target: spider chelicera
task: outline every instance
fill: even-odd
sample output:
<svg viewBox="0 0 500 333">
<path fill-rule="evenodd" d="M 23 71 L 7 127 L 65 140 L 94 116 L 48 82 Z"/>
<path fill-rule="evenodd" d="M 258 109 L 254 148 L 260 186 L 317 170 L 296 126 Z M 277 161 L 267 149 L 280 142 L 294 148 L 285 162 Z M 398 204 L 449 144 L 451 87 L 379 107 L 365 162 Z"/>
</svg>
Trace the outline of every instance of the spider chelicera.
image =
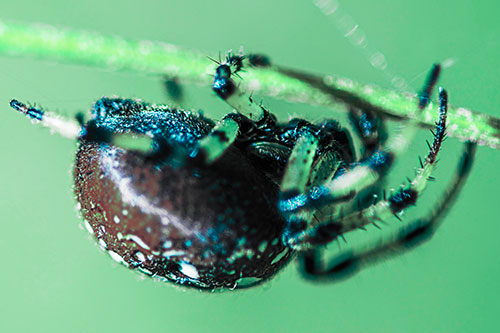
<svg viewBox="0 0 500 333">
<path fill-rule="evenodd" d="M 214 76 L 213 91 L 236 110 L 216 123 L 200 114 L 130 99 L 104 97 L 94 104 L 91 120 L 85 121 L 81 114 L 75 123 L 13 99 L 10 106 L 67 137 L 77 139 L 79 143 L 74 172 L 76 198 L 88 231 L 96 237 L 100 245 L 114 260 L 158 279 L 204 290 L 244 288 L 269 280 L 297 254 L 304 275 L 311 278 L 333 279 L 354 272 L 364 264 L 394 250 L 408 248 L 431 236 L 438 225 L 438 220 L 458 193 L 470 169 L 475 149 L 475 144 L 466 143 L 456 176 L 431 215 L 417 220 L 401 222 L 398 231 L 369 246 L 348 250 L 326 262 L 322 260 L 323 247 L 351 231 L 380 223 L 394 216 L 399 219 L 402 212 L 415 203 L 430 180 L 445 133 L 447 105 L 447 92 L 440 87 L 439 108 L 433 142 L 415 177 L 389 195 L 375 196 L 396 157 L 405 151 L 418 125 L 409 123 L 406 128 L 389 139 L 382 119 L 369 107 L 362 110 L 347 105 L 354 130 L 363 145 L 360 159 L 356 160 L 350 133 L 331 118 L 313 124 L 303 119 L 293 119 L 284 123 L 238 88 L 234 78 L 246 67 L 271 65 L 266 56 L 230 56 L 219 62 Z M 435 64 L 421 92 L 415 112 L 431 106 L 430 97 L 439 75 L 440 66 Z M 308 76 L 282 69 L 284 74 L 309 82 Z"/>
</svg>

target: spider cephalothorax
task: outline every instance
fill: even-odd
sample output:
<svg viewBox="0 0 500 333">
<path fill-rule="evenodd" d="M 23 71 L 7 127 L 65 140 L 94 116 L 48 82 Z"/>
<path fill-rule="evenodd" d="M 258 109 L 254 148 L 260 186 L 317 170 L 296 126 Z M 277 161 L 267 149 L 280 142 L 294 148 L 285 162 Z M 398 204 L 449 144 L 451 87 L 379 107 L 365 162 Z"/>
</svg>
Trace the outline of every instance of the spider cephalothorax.
<svg viewBox="0 0 500 333">
<path fill-rule="evenodd" d="M 387 140 L 382 121 L 374 110 L 350 109 L 350 118 L 363 145 L 361 160 L 357 161 L 349 132 L 330 118 L 314 124 L 300 118 L 280 123 L 273 114 L 240 91 L 233 78 L 248 61 L 250 66 L 270 66 L 268 58 L 231 56 L 218 64 L 214 80 L 213 90 L 236 110 L 216 123 L 195 113 L 130 99 L 104 98 L 95 103 L 91 120 L 86 122 L 79 116 L 79 126 L 13 100 L 12 107 L 68 136 L 78 138 L 79 144 L 74 171 L 76 196 L 87 228 L 114 260 L 159 279 L 201 289 L 227 289 L 248 287 L 268 280 L 298 253 L 308 276 L 334 277 L 399 244 L 408 244 L 433 231 L 438 217 L 456 194 L 470 167 L 473 145 L 467 145 L 458 175 L 449 193 L 432 216 L 405 224 L 396 236 L 387 238 L 376 246 L 341 254 L 326 266 L 320 261 L 321 245 L 327 244 L 349 232 L 400 214 L 415 203 L 429 180 L 445 133 L 447 94 L 441 88 L 439 115 L 430 152 L 409 184 L 378 201 L 365 202 L 391 168 L 394 159 L 405 150 L 414 128 L 411 123 L 406 130 Z M 428 106 L 430 93 L 438 78 L 439 66 L 435 66 L 423 90 L 417 110 Z M 363 204 L 351 205 L 352 200 L 363 197 Z"/>
</svg>

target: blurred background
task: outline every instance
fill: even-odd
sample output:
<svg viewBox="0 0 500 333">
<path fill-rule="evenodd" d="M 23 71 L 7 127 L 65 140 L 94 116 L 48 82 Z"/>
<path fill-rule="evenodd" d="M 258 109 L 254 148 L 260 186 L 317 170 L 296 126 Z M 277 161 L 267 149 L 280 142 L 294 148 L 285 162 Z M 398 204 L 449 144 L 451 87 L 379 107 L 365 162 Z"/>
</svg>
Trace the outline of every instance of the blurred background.
<svg viewBox="0 0 500 333">
<path fill-rule="evenodd" d="M 0 278 L 0 330 L 4 332 L 101 332 L 108 331 L 175 332 L 292 332 L 315 331 L 360 332 L 481 332 L 499 330 L 500 296 L 500 227 L 498 214 L 500 151 L 481 147 L 465 189 L 433 239 L 417 249 L 368 268 L 348 280 L 331 284 L 313 284 L 302 279 L 293 263 L 268 284 L 247 291 L 209 294 L 158 283 L 119 266 L 100 250 L 84 229 L 74 207 L 72 172 L 76 144 L 35 126 L 7 106 L 12 97 L 34 103 L 68 116 L 90 109 L 92 102 L 102 96 L 139 97 L 155 103 L 168 103 L 160 78 L 31 60 L 0 57 L 0 151 L 4 152 L 0 166 L 0 252 L 5 255 Z M 393 88 L 386 75 L 372 67 L 367 59 L 311 1 L 258 0 L 239 2 L 227 0 L 205 1 L 115 1 L 55 1 L 3 0 L 0 4 L 0 19 L 21 23 L 36 22 L 121 36 L 130 39 L 145 39 L 165 41 L 190 49 L 198 49 L 213 57 L 229 49 L 265 53 L 275 63 L 322 74 L 337 74 L 354 80 Z M 432 63 L 452 58 L 455 64 L 444 72 L 440 83 L 448 89 L 451 103 L 500 117 L 500 27 L 497 17 L 500 5 L 494 1 L 467 2 L 422 0 L 417 2 L 381 0 L 377 1 L 341 1 L 342 8 L 357 22 L 368 37 L 369 44 L 384 54 L 391 70 L 405 79 L 412 89 L 418 89 Z M 409 218 L 426 213 L 437 199 L 454 169 L 461 144 L 451 137 L 445 144 L 436 176 L 438 181 L 430 185 L 421 203 L 409 213 Z M 216 118 L 230 111 L 208 88 L 188 87 L 185 105 Z M 396 186 L 417 167 L 417 156 L 428 152 L 424 140 L 431 135 L 423 130 L 405 157 L 396 167 L 387 188 Z M 264 98 L 264 103 L 284 119 L 292 114 L 307 118 L 338 116 L 334 111 Z"/>
</svg>

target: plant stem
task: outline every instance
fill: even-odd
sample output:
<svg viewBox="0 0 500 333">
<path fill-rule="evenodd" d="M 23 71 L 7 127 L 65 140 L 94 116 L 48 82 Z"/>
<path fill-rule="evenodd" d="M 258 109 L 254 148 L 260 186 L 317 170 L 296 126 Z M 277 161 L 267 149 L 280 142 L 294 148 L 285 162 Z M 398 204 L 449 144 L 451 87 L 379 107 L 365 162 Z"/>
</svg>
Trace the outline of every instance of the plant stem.
<svg viewBox="0 0 500 333">
<path fill-rule="evenodd" d="M 181 82 L 210 86 L 215 65 L 203 53 L 186 50 L 168 43 L 147 41 L 130 41 L 120 38 L 82 31 L 77 31 L 55 28 L 48 25 L 35 24 L 29 25 L 0 22 L 0 54 L 15 57 L 32 57 L 65 63 L 93 66 L 105 69 L 124 70 L 177 78 Z M 422 111 L 417 110 L 417 95 L 396 92 L 338 77 L 314 75 L 277 66 L 249 70 L 245 73 L 240 87 L 248 92 L 293 102 L 330 107 L 338 110 L 340 105 L 372 109 L 387 117 L 398 120 L 411 119 L 417 120 L 421 126 L 432 127 L 437 117 L 437 107 L 432 103 Z M 448 134 L 464 141 L 470 141 L 500 150 L 500 119 L 463 108 L 449 107 L 448 114 Z"/>
</svg>

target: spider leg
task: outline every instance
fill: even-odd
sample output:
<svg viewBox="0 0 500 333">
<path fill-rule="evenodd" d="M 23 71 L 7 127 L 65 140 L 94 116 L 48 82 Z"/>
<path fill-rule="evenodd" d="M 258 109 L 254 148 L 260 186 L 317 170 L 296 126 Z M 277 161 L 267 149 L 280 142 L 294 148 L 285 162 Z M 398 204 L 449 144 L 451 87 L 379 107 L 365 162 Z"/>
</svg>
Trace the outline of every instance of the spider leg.
<svg viewBox="0 0 500 333">
<path fill-rule="evenodd" d="M 170 98 L 173 101 L 178 104 L 182 102 L 184 96 L 183 89 L 177 77 L 173 76 L 169 76 L 165 77 L 163 82 L 164 84 L 165 90 L 167 94 Z"/>
<path fill-rule="evenodd" d="M 361 150 L 362 158 L 367 158 L 376 151 L 376 149 L 385 143 L 388 137 L 384 119 L 371 109 L 358 109 L 353 107 L 349 107 L 348 117 L 352 126 L 360 139 L 363 146 Z M 431 69 L 419 94 L 419 102 L 418 106 L 420 110 L 424 109 L 430 102 L 430 97 L 439 77 L 441 70 L 440 64 L 435 64 Z M 373 200 L 373 196 L 382 194 L 382 188 L 385 182 L 385 177 L 381 176 L 374 184 L 357 194 L 357 201 L 355 204 L 357 209 L 364 208 L 371 204 Z"/>
<path fill-rule="evenodd" d="M 301 193 L 306 190 L 318 144 L 318 140 L 315 135 L 306 130 L 296 142 L 289 159 L 284 176 L 283 177 L 281 185 L 281 191 L 285 193 Z"/>
<path fill-rule="evenodd" d="M 409 126 L 405 128 L 391 141 L 380 150 L 376 150 L 367 158 L 358 163 L 353 163 L 348 171 L 329 182 L 318 186 L 313 187 L 305 193 L 301 192 L 293 197 L 293 192 L 289 193 L 284 193 L 283 198 L 280 203 L 280 208 L 285 216 L 295 211 L 306 210 L 314 210 L 318 207 L 337 202 L 348 196 L 352 196 L 359 191 L 367 188 L 373 185 L 388 172 L 395 157 L 406 151 L 409 144 L 417 129 L 417 123 L 411 122 Z M 437 64 L 433 66 L 422 91 L 430 92 L 435 85 L 438 79 L 440 71 L 440 65 Z M 419 109 L 426 108 L 430 100 L 426 99 L 423 103 L 419 104 Z"/>
<path fill-rule="evenodd" d="M 247 96 L 232 79 L 232 75 L 237 75 L 237 70 L 233 70 L 228 58 L 217 67 L 212 87 L 215 93 L 222 99 L 241 114 L 256 122 L 263 120 L 265 117 L 266 112 L 264 108 L 254 102 L 252 98 Z"/>
<path fill-rule="evenodd" d="M 440 64 L 434 64 L 427 76 L 426 81 L 424 85 L 418 95 L 419 101 L 419 109 L 423 109 L 428 106 L 431 101 L 430 97 L 435 86 L 439 78 L 441 73 L 441 69 L 442 69 Z"/>
<path fill-rule="evenodd" d="M 430 239 L 439 227 L 443 218 L 458 196 L 466 181 L 472 166 L 477 144 L 469 142 L 464 144 L 464 150 L 458 164 L 458 169 L 453 180 L 451 181 L 441 199 L 428 215 L 406 223 L 384 237 L 382 236 L 368 246 L 358 249 L 343 250 L 339 253 L 326 264 L 323 259 L 323 249 L 313 249 L 306 251 L 300 255 L 301 273 L 307 278 L 314 279 L 323 278 L 329 280 L 337 280 L 351 275 L 358 271 L 364 266 L 375 263 L 392 255 L 398 255 L 415 247 Z"/>
<path fill-rule="evenodd" d="M 367 158 L 375 152 L 377 148 L 385 144 L 388 137 L 387 130 L 385 124 L 384 119 L 375 112 L 371 110 L 367 109 L 366 110 L 349 107 L 348 117 L 352 128 L 353 128 L 361 142 L 360 152 L 363 160 Z M 363 208 L 371 204 L 373 196 L 381 194 L 382 189 L 385 183 L 385 177 L 382 176 L 372 185 L 358 193 L 357 198 L 357 202 L 358 208 Z M 348 209 L 353 209 L 352 203 Z"/>
<path fill-rule="evenodd" d="M 352 165 L 352 168 L 319 186 L 313 186 L 304 191 L 300 185 L 294 187 L 292 182 L 286 184 L 282 183 L 280 200 L 278 205 L 282 214 L 287 220 L 294 219 L 301 217 L 305 219 L 302 223 L 304 230 L 309 223 L 307 221 L 307 216 L 312 216 L 313 213 L 321 207 L 350 200 L 355 196 L 358 191 L 365 189 L 375 184 L 387 171 L 391 165 L 396 153 L 402 153 L 401 148 L 407 144 L 402 142 L 407 140 L 404 133 L 401 133 L 395 144 L 383 150 L 378 150 L 367 159 L 359 163 Z M 288 173 L 298 174 L 300 172 L 304 174 L 310 174 L 310 166 L 306 165 L 300 159 L 290 160 L 285 171 L 284 180 L 288 180 Z M 294 150 L 299 149 L 307 151 L 308 147 L 299 147 L 299 140 L 295 145 Z M 298 229 L 293 232 L 298 232 Z"/>
<path fill-rule="evenodd" d="M 272 63 L 269 57 L 263 54 L 249 54 L 245 57 L 248 61 L 250 67 L 270 67 Z"/>
<path fill-rule="evenodd" d="M 316 186 L 329 181 L 332 179 L 339 168 L 342 164 L 342 161 L 338 157 L 336 153 L 332 151 L 326 151 L 316 160 L 314 161 L 307 185 L 308 189 L 311 186 Z"/>
<path fill-rule="evenodd" d="M 225 150 L 237 137 L 239 130 L 239 119 L 242 115 L 255 123 L 264 124 L 272 120 L 270 115 L 263 106 L 255 103 L 251 96 L 249 97 L 239 89 L 238 85 L 233 81 L 232 76 L 239 76 L 238 72 L 242 71 L 244 56 L 231 56 L 230 52 L 225 61 L 213 61 L 219 65 L 217 66 L 212 87 L 215 93 L 238 112 L 238 114 L 230 114 L 220 121 L 208 136 L 201 140 L 199 144 L 199 149 L 204 151 L 206 160 L 209 164 L 222 154 Z M 261 58 L 254 59 L 254 62 Z M 259 64 L 254 65 L 259 67 Z"/>
<path fill-rule="evenodd" d="M 66 119 L 53 113 L 35 107 L 29 106 L 17 100 L 14 99 L 9 103 L 12 108 L 24 114 L 28 117 L 62 136 L 71 139 L 79 139 L 84 138 L 91 141 L 105 142 L 124 149 L 140 151 L 147 153 L 151 151 L 153 140 L 151 136 L 123 133 L 117 134 L 94 126 L 95 124 L 91 121 L 84 127 L 82 115 L 80 115 L 74 120 Z"/>
<path fill-rule="evenodd" d="M 285 230 L 282 237 L 285 244 L 288 239 L 294 237 L 295 235 L 308 227 L 314 217 L 313 213 L 303 210 L 295 211 L 295 208 L 300 204 L 300 200 L 287 200 L 287 196 L 293 198 L 301 197 L 301 194 L 306 192 L 308 185 L 311 181 L 311 174 L 313 170 L 313 164 L 318 144 L 318 138 L 312 133 L 308 131 L 304 131 L 297 141 L 290 155 L 281 184 L 279 207 L 283 214 L 287 222 Z"/>
<path fill-rule="evenodd" d="M 80 135 L 81 127 L 77 121 L 73 120 L 65 119 L 61 117 L 50 112 L 45 111 L 38 108 L 29 106 L 17 100 L 13 99 L 10 103 L 10 106 L 17 111 L 22 113 L 34 121 L 39 123 L 43 126 L 48 128 L 52 131 L 64 137 L 71 139 L 76 139 Z"/>
<path fill-rule="evenodd" d="M 203 155 L 206 162 L 210 163 L 217 159 L 234 141 L 239 131 L 239 123 L 233 119 L 230 114 L 217 123 L 216 125 L 209 134 L 199 141 L 198 151 Z"/>
<path fill-rule="evenodd" d="M 436 158 L 445 136 L 447 105 L 447 94 L 445 90 L 440 87 L 440 109 L 439 120 L 436 124 L 436 130 L 434 134 L 434 141 L 429 153 L 415 177 L 406 188 L 402 188 L 391 195 L 390 197 L 361 210 L 355 212 L 339 220 L 335 219 L 320 224 L 312 228 L 306 229 L 308 220 L 303 217 L 308 215 L 303 211 L 294 212 L 294 207 L 290 207 L 290 203 L 301 204 L 295 199 L 301 195 L 295 196 L 294 200 L 281 200 L 280 205 L 281 211 L 288 213 L 284 216 L 298 217 L 293 220 L 293 227 L 288 226 L 288 230 L 284 234 L 284 242 L 294 249 L 301 249 L 309 247 L 328 243 L 335 239 L 339 236 L 349 231 L 382 221 L 387 217 L 393 215 L 397 217 L 407 208 L 415 204 L 419 196 L 425 188 L 435 166 Z M 314 191 L 310 193 L 314 196 Z"/>
<path fill-rule="evenodd" d="M 373 154 L 377 148 L 385 143 L 387 139 L 387 134 L 386 127 L 381 117 L 380 117 L 374 112 L 370 110 L 363 110 L 350 107 L 348 116 L 351 124 L 360 139 L 363 146 L 362 153 L 363 158 L 366 158 Z"/>
<path fill-rule="evenodd" d="M 138 151 L 148 154 L 154 159 L 157 155 L 163 159 L 165 156 L 165 151 L 170 151 L 172 147 L 164 147 L 157 152 L 153 153 L 154 139 L 150 136 L 145 134 L 129 133 L 116 133 L 101 127 L 96 126 L 95 120 L 91 120 L 84 124 L 83 115 L 78 113 L 76 120 L 66 119 L 53 113 L 35 107 L 29 106 L 15 99 L 10 102 L 10 106 L 28 117 L 53 131 L 69 139 L 83 139 L 103 143 L 107 143 L 124 149 Z M 228 115 L 217 124 L 208 135 L 199 141 L 199 146 L 197 152 L 204 156 L 206 162 L 209 163 L 216 159 L 234 140 L 238 132 L 239 124 Z"/>
</svg>

